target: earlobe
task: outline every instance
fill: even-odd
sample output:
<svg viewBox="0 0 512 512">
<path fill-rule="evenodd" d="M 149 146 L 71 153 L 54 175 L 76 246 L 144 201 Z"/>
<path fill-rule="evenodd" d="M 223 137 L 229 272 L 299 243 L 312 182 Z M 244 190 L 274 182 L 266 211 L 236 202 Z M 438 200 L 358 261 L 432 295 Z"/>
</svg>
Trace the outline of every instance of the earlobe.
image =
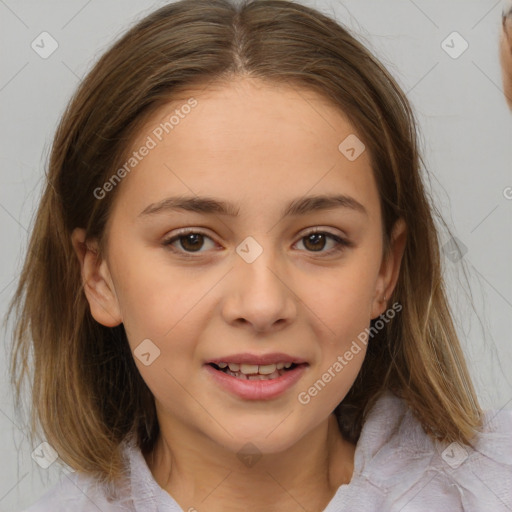
<svg viewBox="0 0 512 512">
<path fill-rule="evenodd" d="M 80 228 L 75 228 L 72 233 L 71 238 L 72 244 L 79 261 L 81 269 L 81 274 L 84 292 L 89 303 L 91 313 L 94 319 L 104 326 L 113 327 L 122 323 L 122 319 L 117 298 L 106 260 L 102 259 L 99 254 L 98 245 L 96 240 L 86 240 L 86 234 L 84 229 Z"/>
<path fill-rule="evenodd" d="M 377 283 L 375 295 L 372 303 L 371 318 L 376 318 L 386 311 L 387 305 L 387 301 L 392 294 L 398 280 L 403 254 L 405 249 L 406 235 L 407 231 L 405 221 L 401 218 L 396 221 L 391 234 L 389 250 L 382 262 Z"/>
</svg>

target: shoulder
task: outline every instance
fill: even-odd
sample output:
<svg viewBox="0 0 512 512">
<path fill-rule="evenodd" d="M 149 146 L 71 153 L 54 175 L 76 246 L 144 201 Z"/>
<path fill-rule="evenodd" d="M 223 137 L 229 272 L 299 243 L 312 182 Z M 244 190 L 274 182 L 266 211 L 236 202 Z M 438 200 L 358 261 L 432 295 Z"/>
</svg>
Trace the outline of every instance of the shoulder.
<svg viewBox="0 0 512 512">
<path fill-rule="evenodd" d="M 46 491 L 36 502 L 23 512 L 47 512 L 52 511 L 59 512 L 72 509 L 75 512 L 85 512 L 93 509 L 94 505 L 87 507 L 87 500 L 94 501 L 98 497 L 91 494 L 85 478 L 75 474 L 65 474 L 63 473 L 57 483 Z M 85 493 L 81 493 L 81 489 L 86 489 Z"/>
<path fill-rule="evenodd" d="M 133 512 L 137 511 L 152 512 L 163 510 L 170 512 L 182 511 L 172 497 L 157 484 L 153 477 L 137 444 L 135 436 L 130 435 L 122 442 L 121 449 L 126 466 L 122 479 L 115 485 L 108 486 L 99 482 L 89 475 L 78 472 L 67 474 L 63 473 L 58 483 L 47 491 L 37 502 L 23 512 Z"/>
<path fill-rule="evenodd" d="M 485 411 L 483 428 L 470 446 L 433 440 L 425 432 L 404 401 L 388 393 L 381 397 L 370 412 L 358 443 L 355 464 L 360 475 L 370 484 L 378 490 L 384 509 L 410 511 L 445 510 L 455 511 L 472 510 L 512 510 L 512 410 Z"/>
<path fill-rule="evenodd" d="M 126 512 L 133 511 L 130 488 L 130 479 L 125 477 L 115 488 L 101 483 L 90 475 L 79 472 L 69 472 L 62 471 L 59 481 L 45 492 L 37 501 L 22 512 L 99 512 Z"/>
</svg>

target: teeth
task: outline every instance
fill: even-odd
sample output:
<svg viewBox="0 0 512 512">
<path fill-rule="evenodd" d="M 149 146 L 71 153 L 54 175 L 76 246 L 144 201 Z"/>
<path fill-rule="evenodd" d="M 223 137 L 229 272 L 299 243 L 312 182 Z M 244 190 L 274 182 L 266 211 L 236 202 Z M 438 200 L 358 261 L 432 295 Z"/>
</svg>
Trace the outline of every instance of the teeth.
<svg viewBox="0 0 512 512">
<path fill-rule="evenodd" d="M 231 376 L 243 380 L 267 380 L 276 379 L 282 375 L 276 369 L 272 374 L 266 375 L 262 375 L 258 374 L 254 375 L 247 375 L 241 372 L 231 372 L 230 370 L 226 370 L 226 373 Z"/>
<path fill-rule="evenodd" d="M 258 372 L 258 365 L 245 364 L 241 364 L 240 367 L 240 371 L 245 374 L 247 375 L 252 374 L 257 374 Z M 233 371 L 231 367 L 231 363 L 229 368 Z"/>
<path fill-rule="evenodd" d="M 279 372 L 284 369 L 288 369 L 294 364 L 290 362 L 286 363 L 276 363 L 264 365 L 246 364 L 220 362 L 215 364 L 222 369 L 230 368 L 224 371 L 229 374 L 247 380 L 265 380 L 269 378 L 276 378 L 283 374 Z"/>
<path fill-rule="evenodd" d="M 229 366 L 229 369 L 233 372 L 237 372 L 239 371 L 246 375 L 258 374 L 263 375 L 268 375 L 272 374 L 275 370 L 281 370 L 284 368 L 289 369 L 292 365 L 292 363 L 281 363 L 262 365 L 246 364 L 230 363 L 226 363 L 222 362 L 216 364 L 219 368 L 223 369 Z"/>
<path fill-rule="evenodd" d="M 247 375 L 254 374 L 267 375 L 272 374 L 276 369 L 276 364 L 264 365 L 255 365 L 243 364 L 239 366 L 241 372 Z"/>
<path fill-rule="evenodd" d="M 228 374 L 234 377 L 244 380 L 248 380 L 248 376 L 240 372 L 235 372 L 227 371 Z"/>
<path fill-rule="evenodd" d="M 262 375 L 269 375 L 276 371 L 277 365 L 275 364 L 270 364 L 268 365 L 260 365 L 259 368 L 258 373 Z"/>
</svg>

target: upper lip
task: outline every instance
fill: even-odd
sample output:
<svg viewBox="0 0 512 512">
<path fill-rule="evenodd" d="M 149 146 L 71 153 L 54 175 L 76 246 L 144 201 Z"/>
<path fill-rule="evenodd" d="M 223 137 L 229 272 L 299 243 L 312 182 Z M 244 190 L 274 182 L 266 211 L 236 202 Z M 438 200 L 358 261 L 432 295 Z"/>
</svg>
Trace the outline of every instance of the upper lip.
<svg viewBox="0 0 512 512">
<path fill-rule="evenodd" d="M 206 364 L 214 363 L 215 364 L 223 362 L 226 363 L 251 364 L 256 365 L 264 365 L 276 363 L 290 363 L 301 364 L 307 362 L 302 358 L 282 353 L 257 354 L 245 353 L 239 353 L 220 357 L 208 360 Z"/>
</svg>

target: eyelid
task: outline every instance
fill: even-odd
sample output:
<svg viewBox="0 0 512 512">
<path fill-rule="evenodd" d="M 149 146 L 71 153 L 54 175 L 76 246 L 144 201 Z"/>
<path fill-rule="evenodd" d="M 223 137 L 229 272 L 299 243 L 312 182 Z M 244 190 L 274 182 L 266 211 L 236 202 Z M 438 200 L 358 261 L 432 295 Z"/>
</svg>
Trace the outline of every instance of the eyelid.
<svg viewBox="0 0 512 512">
<path fill-rule="evenodd" d="M 353 248 L 355 244 L 344 234 L 338 234 L 331 232 L 329 228 L 316 227 L 308 230 L 300 236 L 298 241 L 296 243 L 300 242 L 304 238 L 312 234 L 318 233 L 328 235 L 326 236 L 330 238 L 336 242 L 336 246 L 332 249 L 324 252 L 320 251 L 319 254 L 325 257 L 342 251 L 349 248 Z M 311 254 L 315 254 L 315 251 L 305 251 Z"/>
<path fill-rule="evenodd" d="M 165 236 L 162 242 L 163 246 L 168 246 L 175 241 L 182 237 L 186 236 L 190 234 L 199 234 L 204 236 L 215 242 L 214 238 L 209 234 L 200 228 L 182 228 L 170 235 Z"/>
<path fill-rule="evenodd" d="M 325 233 L 342 239 L 348 242 L 348 235 L 347 235 L 343 233 L 336 233 L 332 231 L 331 232 L 332 228 L 328 227 L 317 226 L 312 228 L 307 228 L 299 238 L 301 238 L 309 235 L 315 233 Z"/>
<path fill-rule="evenodd" d="M 309 235 L 317 233 L 324 234 L 336 243 L 335 247 L 327 251 L 317 251 L 322 258 L 354 246 L 353 242 L 349 240 L 347 236 L 343 234 L 336 234 L 329 230 L 332 228 L 326 228 L 319 226 L 312 228 L 306 228 L 298 238 L 294 245 Z M 172 244 L 180 238 L 192 234 L 199 234 L 215 242 L 214 238 L 200 228 L 182 228 L 178 230 L 170 236 L 166 236 L 162 242 L 164 247 L 186 258 L 198 258 L 204 251 L 199 251 L 196 253 L 177 250 L 172 247 Z M 314 255 L 316 251 L 301 251 Z"/>
</svg>

